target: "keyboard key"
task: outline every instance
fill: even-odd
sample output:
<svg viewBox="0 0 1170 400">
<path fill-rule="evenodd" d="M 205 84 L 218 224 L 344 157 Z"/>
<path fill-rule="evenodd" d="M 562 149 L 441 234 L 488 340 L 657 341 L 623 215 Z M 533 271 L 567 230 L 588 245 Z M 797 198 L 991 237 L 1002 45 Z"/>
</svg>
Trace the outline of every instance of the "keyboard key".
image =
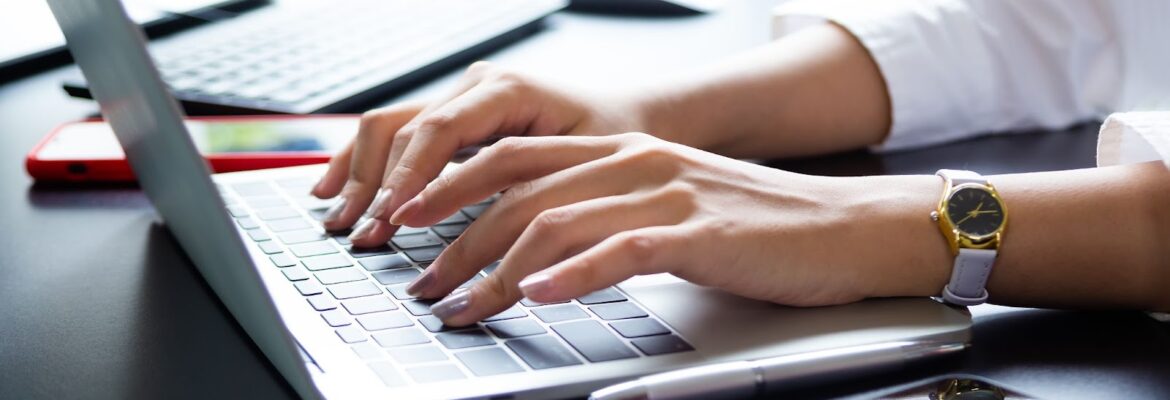
<svg viewBox="0 0 1170 400">
<path fill-rule="evenodd" d="M 394 360 L 403 364 L 412 364 L 428 362 L 444 361 L 448 359 L 447 354 L 438 347 L 434 345 L 426 345 L 422 346 L 400 347 L 386 350 Z"/>
<path fill-rule="evenodd" d="M 334 269 L 321 271 L 314 274 L 321 283 L 326 285 L 330 285 L 342 283 L 359 281 L 367 279 L 364 273 L 355 267 L 347 267 L 349 268 Z"/>
<path fill-rule="evenodd" d="M 361 359 L 369 361 L 380 359 L 386 356 L 384 352 L 376 345 L 367 341 L 351 346 L 351 348 Z"/>
<path fill-rule="evenodd" d="M 262 252 L 269 255 L 284 252 L 280 245 L 274 242 L 270 241 L 265 241 L 263 242 L 259 242 L 258 245 Z"/>
<path fill-rule="evenodd" d="M 335 309 L 337 308 L 337 302 L 331 298 L 323 294 L 317 295 L 310 296 L 306 298 L 312 307 L 317 311 L 325 311 Z"/>
<path fill-rule="evenodd" d="M 587 318 L 590 316 L 576 305 L 570 304 L 559 305 L 535 308 L 532 309 L 533 314 L 546 323 L 552 323 Z"/>
<path fill-rule="evenodd" d="M 424 234 L 397 236 L 393 237 L 391 242 L 396 246 L 403 249 L 409 249 L 433 246 L 442 245 L 444 242 L 437 237 L 425 233 Z"/>
<path fill-rule="evenodd" d="M 496 343 L 486 332 L 479 329 L 439 333 L 434 337 L 448 349 L 457 349 L 491 345 Z"/>
<path fill-rule="evenodd" d="M 429 331 L 434 333 L 452 331 L 462 329 L 467 329 L 470 327 L 451 327 L 442 323 L 442 321 L 432 315 L 425 315 L 418 318 L 418 322 Z"/>
<path fill-rule="evenodd" d="M 246 208 L 240 205 L 233 205 L 225 207 L 231 216 L 235 218 L 239 218 L 248 217 L 249 214 Z M 252 229 L 250 228 L 244 228 L 247 229 Z"/>
<path fill-rule="evenodd" d="M 487 318 L 482 321 L 486 322 L 490 322 L 518 318 L 526 317 L 528 314 L 523 311 L 519 306 L 513 305 L 513 306 L 504 311 L 493 316 Z"/>
<path fill-rule="evenodd" d="M 661 335 L 642 338 L 632 340 L 631 343 L 645 354 L 650 355 L 656 355 L 695 350 L 693 347 L 675 335 Z"/>
<path fill-rule="evenodd" d="M 455 213 L 442 220 L 434 225 L 444 225 L 469 222 L 469 219 L 465 215 L 460 212 L 456 211 Z"/>
<path fill-rule="evenodd" d="M 302 268 L 286 268 L 282 270 L 282 272 L 288 280 L 294 282 L 307 280 L 312 277 Z"/>
<path fill-rule="evenodd" d="M 277 196 L 252 196 L 244 199 L 247 204 L 254 208 L 260 208 L 282 206 L 288 205 L 288 202 L 281 197 Z"/>
<path fill-rule="evenodd" d="M 302 218 L 290 218 L 288 219 L 282 219 L 268 222 L 267 224 L 268 228 L 274 232 L 280 232 L 311 228 L 312 226 Z"/>
<path fill-rule="evenodd" d="M 632 338 L 665 334 L 670 333 L 670 330 L 656 320 L 649 318 L 638 318 L 634 319 L 622 320 L 610 323 L 611 327 L 624 337 L 628 338 Z"/>
<path fill-rule="evenodd" d="M 373 331 L 405 327 L 413 325 L 413 321 L 400 311 L 388 311 L 357 316 L 356 319 L 359 324 L 368 331 Z"/>
<path fill-rule="evenodd" d="M 397 285 L 387 286 L 387 289 L 395 299 L 402 300 L 410 300 L 415 298 L 406 293 L 406 288 L 409 284 L 401 284 Z"/>
<path fill-rule="evenodd" d="M 364 332 L 353 326 L 344 326 L 337 329 L 336 330 L 337 335 L 341 338 L 344 343 L 351 344 L 368 341 Z"/>
<path fill-rule="evenodd" d="M 420 330 L 413 327 L 396 329 L 374 333 L 372 336 L 379 345 L 386 348 L 428 343 L 431 340 Z"/>
<path fill-rule="evenodd" d="M 339 254 L 328 254 L 319 256 L 309 257 L 301 259 L 302 264 L 311 271 L 317 271 L 351 266 L 353 264 L 346 258 Z"/>
<path fill-rule="evenodd" d="M 482 279 L 482 276 L 477 273 L 476 275 L 473 275 L 473 277 L 457 287 L 457 289 L 465 289 L 469 288 L 473 285 L 478 281 Z"/>
<path fill-rule="evenodd" d="M 320 314 L 329 326 L 334 327 L 338 327 L 350 325 L 353 322 L 340 310 L 334 309 L 325 311 Z"/>
<path fill-rule="evenodd" d="M 246 232 L 253 241 L 260 242 L 271 240 L 271 237 L 265 232 L 259 229 L 253 229 L 251 230 L 247 230 Z"/>
<path fill-rule="evenodd" d="M 635 304 L 627 301 L 623 302 L 597 305 L 588 307 L 590 310 L 604 320 L 613 320 L 646 317 L 649 315 Z"/>
<path fill-rule="evenodd" d="M 243 217 L 245 218 L 240 218 L 236 220 L 237 224 L 242 228 L 246 230 L 255 229 L 260 227 L 259 223 L 253 219 L 249 217 Z"/>
<path fill-rule="evenodd" d="M 591 320 L 585 320 L 554 325 L 550 327 L 575 349 L 591 362 L 597 362 L 637 357 L 638 355 L 598 322 Z"/>
<path fill-rule="evenodd" d="M 312 281 L 302 281 L 300 282 L 295 282 L 294 285 L 296 288 L 302 295 L 307 296 L 321 294 L 323 293 L 323 287 L 316 282 Z"/>
<path fill-rule="evenodd" d="M 400 373 L 399 374 L 390 362 L 375 362 L 368 365 L 382 381 L 388 387 L 402 386 L 407 383 Z"/>
<path fill-rule="evenodd" d="M 325 235 L 313 229 L 305 230 L 283 232 L 277 235 L 284 244 L 294 244 L 317 241 L 326 239 Z"/>
<path fill-rule="evenodd" d="M 578 298 L 576 299 L 582 304 L 589 305 L 624 301 L 628 299 L 616 289 L 611 287 L 605 289 L 599 290 Z"/>
<path fill-rule="evenodd" d="M 516 320 L 509 320 L 486 324 L 487 328 L 493 332 L 497 336 L 504 339 L 508 339 L 534 335 L 546 333 L 547 331 L 538 323 L 530 319 L 518 319 Z"/>
<path fill-rule="evenodd" d="M 524 371 L 525 370 L 502 349 L 494 346 L 493 348 L 474 350 L 457 353 L 455 355 L 471 372 L 477 376 L 490 376 Z"/>
<path fill-rule="evenodd" d="M 408 236 L 423 233 L 428 233 L 431 231 L 426 227 L 415 227 L 401 226 L 395 233 L 394 237 Z"/>
<path fill-rule="evenodd" d="M 235 190 L 239 195 L 246 197 L 268 195 L 273 195 L 277 192 L 266 182 L 251 182 L 249 183 L 240 183 L 231 185 L 231 188 Z"/>
<path fill-rule="evenodd" d="M 489 274 L 495 271 L 499 266 L 501 261 L 498 260 L 494 262 L 485 267 L 483 270 L 484 273 Z"/>
<path fill-rule="evenodd" d="M 355 258 L 360 258 L 393 254 L 397 252 L 394 249 L 387 245 L 377 247 L 367 248 L 355 247 L 348 243 L 345 243 L 345 248 L 348 253 Z"/>
<path fill-rule="evenodd" d="M 443 365 L 435 365 L 415 367 L 406 369 L 407 373 L 418 383 L 428 383 L 455 380 L 464 379 L 465 376 L 460 369 L 453 365 L 449 364 Z"/>
<path fill-rule="evenodd" d="M 348 229 L 340 231 L 330 232 L 329 231 L 329 235 L 339 244 L 343 246 L 350 246 L 351 242 L 349 241 L 348 236 L 352 231 Z"/>
<path fill-rule="evenodd" d="M 338 253 L 338 251 L 332 244 L 327 241 L 319 241 L 290 245 L 288 250 L 298 257 L 308 257 L 329 254 Z"/>
<path fill-rule="evenodd" d="M 269 257 L 272 262 L 275 266 L 283 268 L 297 265 L 297 261 L 290 256 L 286 254 L 276 254 Z"/>
<path fill-rule="evenodd" d="M 266 208 L 257 210 L 256 214 L 259 219 L 263 221 L 270 221 L 289 218 L 297 217 L 301 214 L 296 210 L 289 207 L 274 207 L 270 208 Z"/>
<path fill-rule="evenodd" d="M 377 312 L 394 310 L 398 308 L 388 297 L 382 296 L 373 296 L 343 301 L 342 305 L 350 314 L 354 315 L 367 314 Z"/>
<path fill-rule="evenodd" d="M 462 209 L 462 211 L 472 219 L 478 219 L 482 214 L 491 204 L 477 204 L 475 205 L 469 206 Z"/>
<path fill-rule="evenodd" d="M 432 315 L 430 308 L 437 300 L 425 299 L 415 299 L 413 300 L 405 300 L 401 302 L 404 308 L 413 315 L 417 316 Z"/>
<path fill-rule="evenodd" d="M 526 338 L 509 340 L 504 343 L 532 368 L 537 370 L 583 364 L 568 348 L 550 334 Z"/>
<path fill-rule="evenodd" d="M 398 254 L 393 254 L 389 255 L 386 255 L 362 258 L 357 261 L 364 268 L 369 271 L 376 271 L 409 267 L 412 265 L 403 255 Z"/>
<path fill-rule="evenodd" d="M 406 250 L 403 250 L 409 258 L 417 262 L 428 262 L 433 261 L 437 258 L 444 248 L 441 246 L 436 246 L 434 247 L 430 247 Z"/>
<path fill-rule="evenodd" d="M 519 302 L 523 305 L 530 308 L 548 305 L 551 304 L 563 304 L 569 301 L 561 301 L 553 303 L 543 303 L 534 301 L 527 298 L 524 298 Z"/>
<path fill-rule="evenodd" d="M 328 291 L 337 299 L 342 300 L 360 297 L 370 296 L 383 293 L 379 287 L 368 281 L 362 281 L 358 282 L 351 282 L 327 286 Z M 316 283 L 311 281 L 307 283 Z"/>
<path fill-rule="evenodd" d="M 422 273 L 418 269 L 412 268 L 401 268 L 399 269 L 395 269 L 373 272 L 372 276 L 382 284 L 385 285 L 391 285 L 409 282 Z"/>
<path fill-rule="evenodd" d="M 469 226 L 467 223 L 454 223 L 456 224 L 444 225 L 437 225 L 432 228 L 439 236 L 445 239 L 453 240 L 461 235 Z"/>
</svg>

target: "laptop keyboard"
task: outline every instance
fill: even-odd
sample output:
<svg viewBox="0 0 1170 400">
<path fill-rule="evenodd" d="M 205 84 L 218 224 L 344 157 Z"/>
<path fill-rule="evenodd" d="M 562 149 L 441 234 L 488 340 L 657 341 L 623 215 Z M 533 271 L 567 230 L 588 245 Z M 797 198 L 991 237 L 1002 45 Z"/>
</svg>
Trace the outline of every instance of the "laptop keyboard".
<svg viewBox="0 0 1170 400">
<path fill-rule="evenodd" d="M 331 202 L 306 195 L 316 180 L 305 178 L 218 186 L 230 213 L 249 242 L 269 256 L 269 263 L 260 268 L 278 268 L 305 300 L 306 306 L 320 313 L 323 326 L 334 330 L 339 341 L 350 346 L 388 386 L 394 386 L 466 379 L 658 355 L 694 350 L 686 341 L 614 286 L 568 301 L 546 304 L 524 299 L 518 304 L 470 327 L 448 327 L 430 313 L 434 300 L 415 299 L 405 293 L 405 287 L 417 276 L 494 201 L 494 197 L 466 208 L 428 228 L 402 227 L 387 244 L 374 248 L 353 248 L 346 238 L 347 232 L 325 232 L 318 223 Z M 464 290 L 496 269 L 497 260 L 456 290 Z"/>
</svg>

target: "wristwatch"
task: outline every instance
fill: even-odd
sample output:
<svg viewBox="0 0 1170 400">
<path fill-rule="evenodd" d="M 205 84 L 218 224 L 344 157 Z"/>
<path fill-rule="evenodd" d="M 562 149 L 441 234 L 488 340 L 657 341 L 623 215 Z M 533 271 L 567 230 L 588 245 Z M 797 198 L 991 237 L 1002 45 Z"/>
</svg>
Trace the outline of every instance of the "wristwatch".
<svg viewBox="0 0 1170 400">
<path fill-rule="evenodd" d="M 986 178 L 972 171 L 942 169 L 936 173 L 945 180 L 943 194 L 936 210 L 931 213 L 931 218 L 937 222 L 955 257 L 951 278 L 942 291 L 942 300 L 953 304 L 970 306 L 984 303 L 989 298 L 985 286 L 996 258 L 998 248 L 1001 244 L 1007 221 L 1008 213 L 1003 201 L 994 187 Z"/>
</svg>

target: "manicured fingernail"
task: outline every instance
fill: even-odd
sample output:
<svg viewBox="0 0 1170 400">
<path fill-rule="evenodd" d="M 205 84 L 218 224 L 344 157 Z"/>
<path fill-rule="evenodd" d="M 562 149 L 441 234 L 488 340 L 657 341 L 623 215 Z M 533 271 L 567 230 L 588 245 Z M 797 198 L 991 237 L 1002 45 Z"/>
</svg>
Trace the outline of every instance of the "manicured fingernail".
<svg viewBox="0 0 1170 400">
<path fill-rule="evenodd" d="M 407 286 L 406 291 L 407 294 L 413 297 L 418 297 L 427 289 L 432 286 L 435 279 L 435 274 L 433 271 L 432 267 L 428 267 L 424 273 Z"/>
<path fill-rule="evenodd" d="M 470 295 L 471 291 L 467 290 L 453 293 L 435 304 L 430 308 L 435 317 L 446 320 L 463 312 L 470 306 Z"/>
<path fill-rule="evenodd" d="M 325 223 L 329 223 L 337 220 L 345 209 L 345 208 L 349 200 L 345 197 L 341 197 L 332 205 L 327 209 L 324 215 L 323 222 Z"/>
<path fill-rule="evenodd" d="M 384 218 L 385 207 L 392 194 L 392 189 L 385 188 L 379 190 L 372 203 L 365 214 L 368 217 L 381 219 Z"/>
<path fill-rule="evenodd" d="M 357 227 L 348 237 L 349 241 L 359 241 L 365 239 L 370 233 L 374 228 L 378 221 L 373 219 L 368 219 Z"/>
<path fill-rule="evenodd" d="M 524 295 L 529 298 L 536 297 L 541 297 L 541 295 L 547 294 L 552 288 L 551 274 L 545 273 L 538 273 L 529 276 L 523 279 L 519 283 L 519 287 Z"/>
<path fill-rule="evenodd" d="M 319 191 L 323 183 L 323 180 L 320 180 L 310 189 L 309 194 L 315 196 Z"/>
<path fill-rule="evenodd" d="M 422 203 L 421 196 L 417 196 L 404 204 L 390 217 L 389 222 L 395 225 L 400 225 L 419 211 L 422 207 Z"/>
</svg>

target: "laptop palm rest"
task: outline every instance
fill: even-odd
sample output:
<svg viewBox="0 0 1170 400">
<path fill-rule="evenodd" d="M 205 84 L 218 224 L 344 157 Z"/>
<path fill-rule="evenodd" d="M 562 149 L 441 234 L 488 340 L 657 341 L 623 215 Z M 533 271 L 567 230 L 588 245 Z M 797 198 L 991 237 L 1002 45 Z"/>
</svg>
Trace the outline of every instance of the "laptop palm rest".
<svg viewBox="0 0 1170 400">
<path fill-rule="evenodd" d="M 803 308 L 788 307 L 738 296 L 716 289 L 701 287 L 664 274 L 660 276 L 638 277 L 619 285 L 628 294 L 682 334 L 701 354 L 712 360 L 742 360 L 854 345 L 891 341 L 942 340 L 966 342 L 969 337 L 970 317 L 958 309 L 954 309 L 927 298 L 876 299 L 838 306 Z"/>
</svg>

